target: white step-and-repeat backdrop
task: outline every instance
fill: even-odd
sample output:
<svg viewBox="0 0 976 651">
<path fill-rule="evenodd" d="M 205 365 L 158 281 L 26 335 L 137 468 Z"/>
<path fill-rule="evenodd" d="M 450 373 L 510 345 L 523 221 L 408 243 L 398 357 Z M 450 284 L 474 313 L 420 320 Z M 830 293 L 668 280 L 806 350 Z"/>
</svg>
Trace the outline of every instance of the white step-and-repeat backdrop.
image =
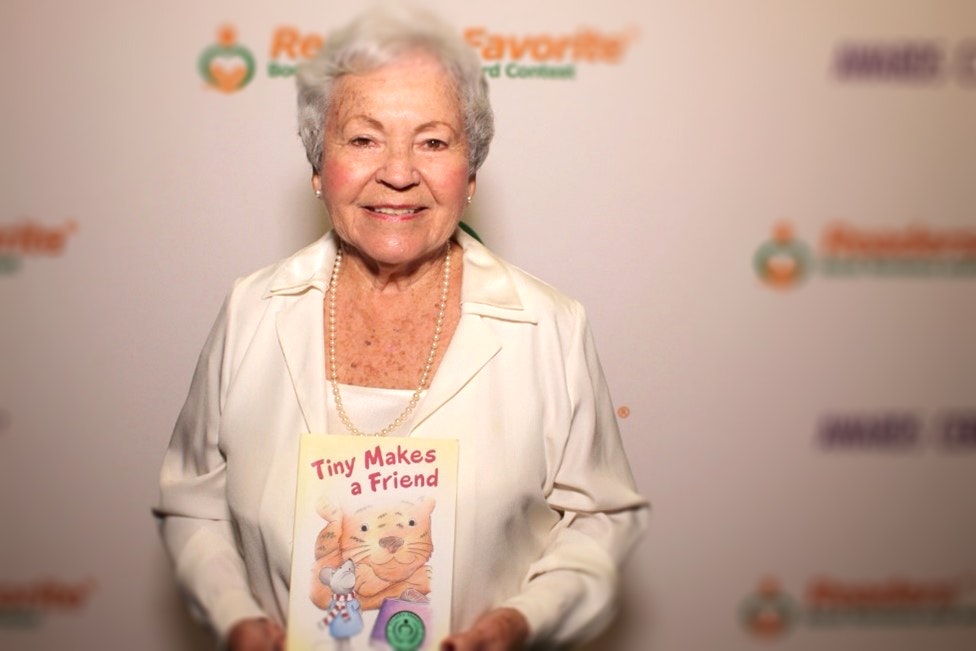
<svg viewBox="0 0 976 651">
<path fill-rule="evenodd" d="M 433 2 L 483 57 L 499 127 L 468 221 L 503 256 L 584 301 L 592 319 L 639 485 L 654 504 L 651 530 L 626 571 L 623 615 L 595 649 L 960 650 L 976 648 L 976 6 L 968 0 L 740 0 L 604 0 L 592 3 L 510 0 L 466 4 Z M 3 80 L 0 194 L 0 649 L 208 649 L 209 641 L 184 614 L 150 516 L 158 468 L 201 345 L 231 280 L 300 248 L 327 229 L 295 131 L 293 66 L 357 10 L 352 3 L 303 0 L 264 3 L 13 0 L 0 23 Z"/>
</svg>

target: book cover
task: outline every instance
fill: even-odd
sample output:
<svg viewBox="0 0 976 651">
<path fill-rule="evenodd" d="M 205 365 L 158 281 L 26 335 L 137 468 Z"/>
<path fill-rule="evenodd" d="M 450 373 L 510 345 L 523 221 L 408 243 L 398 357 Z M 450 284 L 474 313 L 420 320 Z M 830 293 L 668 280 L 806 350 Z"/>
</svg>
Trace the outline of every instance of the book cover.
<svg viewBox="0 0 976 651">
<path fill-rule="evenodd" d="M 457 440 L 441 439 L 390 438 L 304 434 L 300 446 L 287 636 L 288 651 L 352 651 L 384 649 L 403 651 L 435 649 L 449 632 L 457 482 Z"/>
</svg>

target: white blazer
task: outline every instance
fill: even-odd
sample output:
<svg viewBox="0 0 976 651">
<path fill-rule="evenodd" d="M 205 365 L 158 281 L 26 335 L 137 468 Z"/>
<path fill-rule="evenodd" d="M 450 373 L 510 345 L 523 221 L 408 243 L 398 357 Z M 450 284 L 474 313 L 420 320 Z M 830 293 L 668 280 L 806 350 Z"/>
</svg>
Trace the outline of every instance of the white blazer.
<svg viewBox="0 0 976 651">
<path fill-rule="evenodd" d="M 488 608 L 505 605 L 519 609 L 529 621 L 533 641 L 546 646 L 580 641 L 597 633 L 612 617 L 618 564 L 644 530 L 648 504 L 637 492 L 621 443 L 609 394 L 582 306 L 549 286 L 501 260 L 460 229 L 454 236 L 463 248 L 461 319 L 424 400 L 418 405 L 410 436 L 459 439 L 460 456 L 451 628 L 462 631 Z M 323 302 L 338 242 L 331 232 L 293 256 L 238 281 L 227 298 L 203 350 L 163 464 L 158 515 L 165 544 L 193 608 L 223 638 L 235 623 L 246 617 L 269 616 L 284 625 L 287 614 L 299 434 L 327 433 Z"/>
</svg>

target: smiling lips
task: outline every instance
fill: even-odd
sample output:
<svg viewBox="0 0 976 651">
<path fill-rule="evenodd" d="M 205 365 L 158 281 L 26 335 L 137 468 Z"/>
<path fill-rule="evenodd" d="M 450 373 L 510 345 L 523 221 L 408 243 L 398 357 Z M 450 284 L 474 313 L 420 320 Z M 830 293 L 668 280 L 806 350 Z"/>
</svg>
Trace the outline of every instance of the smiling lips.
<svg viewBox="0 0 976 651">
<path fill-rule="evenodd" d="M 392 221 L 400 221 L 410 219 L 426 209 L 422 206 L 364 206 L 365 209 L 370 212 Z"/>
</svg>

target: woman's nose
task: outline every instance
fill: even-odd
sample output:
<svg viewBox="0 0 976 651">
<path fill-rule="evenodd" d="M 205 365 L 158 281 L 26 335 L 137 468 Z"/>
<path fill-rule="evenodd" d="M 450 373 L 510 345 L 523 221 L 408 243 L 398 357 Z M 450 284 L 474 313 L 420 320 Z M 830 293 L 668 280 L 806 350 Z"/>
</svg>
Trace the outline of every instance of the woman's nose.
<svg viewBox="0 0 976 651">
<path fill-rule="evenodd" d="M 420 179 L 419 172 L 416 168 L 412 148 L 396 146 L 388 148 L 385 159 L 377 172 L 377 181 L 395 189 L 401 190 L 410 188 L 418 183 Z"/>
</svg>

